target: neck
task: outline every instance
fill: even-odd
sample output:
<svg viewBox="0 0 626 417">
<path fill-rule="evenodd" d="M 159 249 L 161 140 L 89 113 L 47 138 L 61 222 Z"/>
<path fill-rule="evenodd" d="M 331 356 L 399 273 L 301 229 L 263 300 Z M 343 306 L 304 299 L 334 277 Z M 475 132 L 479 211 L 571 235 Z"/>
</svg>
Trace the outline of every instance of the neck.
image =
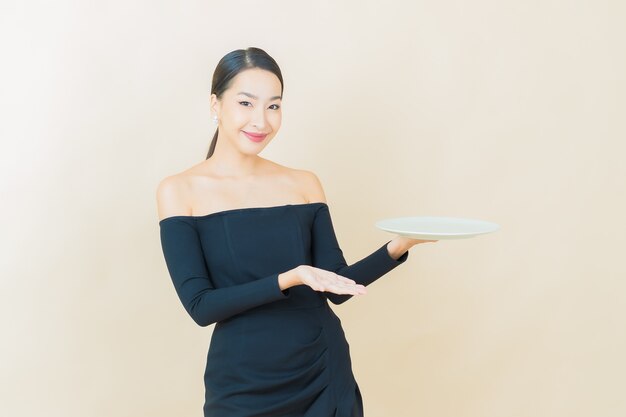
<svg viewBox="0 0 626 417">
<path fill-rule="evenodd" d="M 263 161 L 261 157 L 256 154 L 245 154 L 230 144 L 227 139 L 218 137 L 214 152 L 209 159 L 212 163 L 214 172 L 221 177 L 244 178 L 255 174 L 259 169 Z"/>
</svg>

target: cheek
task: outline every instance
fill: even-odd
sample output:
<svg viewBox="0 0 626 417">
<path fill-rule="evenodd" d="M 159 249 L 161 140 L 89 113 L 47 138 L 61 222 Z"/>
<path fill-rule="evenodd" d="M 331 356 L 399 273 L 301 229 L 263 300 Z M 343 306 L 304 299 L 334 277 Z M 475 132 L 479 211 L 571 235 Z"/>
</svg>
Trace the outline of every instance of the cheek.
<svg viewBox="0 0 626 417">
<path fill-rule="evenodd" d="M 272 125 L 273 126 L 276 128 L 281 125 L 282 119 L 282 114 L 280 113 L 275 113 L 269 116 L 268 115 L 268 119 Z"/>
<path fill-rule="evenodd" d="M 228 117 L 232 124 L 236 126 L 238 125 L 245 124 L 249 118 L 249 112 L 244 108 L 239 108 L 235 107 L 229 111 Z"/>
</svg>

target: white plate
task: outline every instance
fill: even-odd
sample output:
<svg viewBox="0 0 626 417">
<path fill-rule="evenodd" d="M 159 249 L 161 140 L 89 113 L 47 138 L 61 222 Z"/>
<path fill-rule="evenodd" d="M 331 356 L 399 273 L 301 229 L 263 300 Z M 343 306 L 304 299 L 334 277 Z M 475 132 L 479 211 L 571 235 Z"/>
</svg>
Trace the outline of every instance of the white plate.
<svg viewBox="0 0 626 417">
<path fill-rule="evenodd" d="M 421 216 L 419 217 L 404 217 L 384 219 L 376 222 L 375 226 L 383 230 L 403 236 L 415 239 L 433 240 L 470 238 L 482 234 L 493 232 L 499 229 L 498 224 L 481 220 L 449 217 L 433 217 Z"/>
</svg>

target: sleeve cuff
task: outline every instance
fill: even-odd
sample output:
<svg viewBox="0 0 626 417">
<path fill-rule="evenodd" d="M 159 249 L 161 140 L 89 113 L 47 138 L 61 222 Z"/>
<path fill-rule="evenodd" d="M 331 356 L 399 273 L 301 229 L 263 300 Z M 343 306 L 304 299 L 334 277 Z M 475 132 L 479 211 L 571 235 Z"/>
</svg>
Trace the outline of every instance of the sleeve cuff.
<svg viewBox="0 0 626 417">
<path fill-rule="evenodd" d="M 387 246 L 391 240 L 385 243 L 380 249 L 379 247 L 380 256 L 389 267 L 395 267 L 403 263 L 407 260 L 409 254 L 409 250 L 406 250 L 398 259 L 394 259 L 389 253 Z"/>
<path fill-rule="evenodd" d="M 280 287 L 279 283 L 278 276 L 280 273 L 275 273 L 268 278 L 270 278 L 274 288 L 273 291 L 277 300 L 285 299 L 290 297 L 290 292 L 288 288 L 284 290 L 281 290 Z"/>
</svg>

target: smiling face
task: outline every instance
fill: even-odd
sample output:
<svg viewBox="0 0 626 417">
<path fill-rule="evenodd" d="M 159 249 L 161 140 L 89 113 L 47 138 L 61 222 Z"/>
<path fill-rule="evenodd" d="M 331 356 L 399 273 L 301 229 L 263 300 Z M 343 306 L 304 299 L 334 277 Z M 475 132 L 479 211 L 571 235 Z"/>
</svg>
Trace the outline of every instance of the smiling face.
<svg viewBox="0 0 626 417">
<path fill-rule="evenodd" d="M 211 94 L 211 111 L 219 119 L 218 147 L 221 141 L 225 140 L 245 154 L 258 154 L 271 140 L 276 134 L 280 127 L 282 118 L 281 103 L 281 83 L 277 76 L 269 71 L 258 68 L 250 68 L 239 73 L 232 79 L 230 87 L 224 92 L 220 100 L 215 94 Z"/>
</svg>

